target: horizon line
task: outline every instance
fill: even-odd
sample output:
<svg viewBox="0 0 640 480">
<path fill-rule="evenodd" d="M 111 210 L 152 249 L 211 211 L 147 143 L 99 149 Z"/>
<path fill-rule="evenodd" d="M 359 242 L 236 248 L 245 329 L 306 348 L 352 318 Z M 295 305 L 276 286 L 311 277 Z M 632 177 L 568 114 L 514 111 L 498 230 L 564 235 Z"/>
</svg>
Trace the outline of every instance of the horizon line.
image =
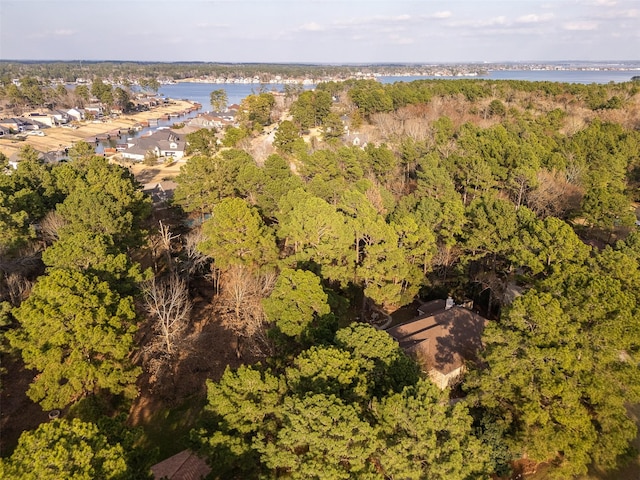
<svg viewBox="0 0 640 480">
<path fill-rule="evenodd" d="M 436 65 L 466 65 L 515 64 L 523 64 L 534 63 L 545 64 L 568 63 L 583 63 L 587 64 L 600 63 L 617 63 L 621 64 L 632 63 L 640 63 L 640 59 L 611 59 L 589 60 L 566 59 L 560 60 L 497 60 L 493 61 L 487 60 L 447 61 L 412 61 L 408 62 L 394 61 L 359 62 L 324 62 L 302 61 L 281 62 L 277 61 L 215 61 L 193 60 L 139 60 L 117 59 L 0 59 L 0 62 L 39 63 L 73 63 L 80 62 L 103 63 L 121 63 L 194 64 L 235 65 L 280 65 L 303 66 L 409 66 Z"/>
</svg>

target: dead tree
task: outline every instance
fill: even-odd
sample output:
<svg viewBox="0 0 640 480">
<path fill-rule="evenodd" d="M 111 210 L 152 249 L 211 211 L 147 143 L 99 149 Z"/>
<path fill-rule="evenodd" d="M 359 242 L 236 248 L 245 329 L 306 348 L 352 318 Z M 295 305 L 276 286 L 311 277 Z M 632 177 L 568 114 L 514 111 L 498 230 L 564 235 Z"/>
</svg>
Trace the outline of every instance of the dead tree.
<svg viewBox="0 0 640 480">
<path fill-rule="evenodd" d="M 200 227 L 191 231 L 183 237 L 184 241 L 182 255 L 181 269 L 183 273 L 187 278 L 189 280 L 195 275 L 202 272 L 204 266 L 206 266 L 210 258 L 196 247 L 205 240 Z"/>
<path fill-rule="evenodd" d="M 158 231 L 159 237 L 159 242 L 166 256 L 167 260 L 167 265 L 171 272 L 175 272 L 173 260 L 171 255 L 172 249 L 172 242 L 180 236 L 171 233 L 169 226 L 163 224 L 162 221 L 159 221 L 159 227 Z"/>
<path fill-rule="evenodd" d="M 223 286 L 220 298 L 220 305 L 223 311 L 223 324 L 235 334 L 237 339 L 236 352 L 239 359 L 242 355 L 242 342 L 248 339 L 258 351 L 262 351 L 266 345 L 265 318 L 261 302 L 269 293 L 273 287 L 275 276 L 270 274 L 264 274 L 260 275 L 243 266 L 233 266 L 223 274 L 222 282 Z"/>
<path fill-rule="evenodd" d="M 145 348 L 148 358 L 148 369 L 151 375 L 152 382 L 159 381 L 159 371 L 170 365 L 175 357 L 180 344 L 184 339 L 189 325 L 192 303 L 189 295 L 186 281 L 175 275 L 172 275 L 165 280 L 150 279 L 143 288 L 145 303 L 151 320 L 154 337 Z"/>
<path fill-rule="evenodd" d="M 59 230 L 66 225 L 66 221 L 56 210 L 50 210 L 40 222 L 42 238 L 46 245 L 50 245 L 59 239 Z"/>
</svg>

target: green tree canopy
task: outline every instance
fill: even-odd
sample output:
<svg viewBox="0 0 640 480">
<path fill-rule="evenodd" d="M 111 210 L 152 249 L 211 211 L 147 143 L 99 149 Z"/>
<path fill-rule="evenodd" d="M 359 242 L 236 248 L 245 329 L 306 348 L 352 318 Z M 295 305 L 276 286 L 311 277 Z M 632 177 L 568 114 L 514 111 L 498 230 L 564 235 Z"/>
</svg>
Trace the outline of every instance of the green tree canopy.
<svg viewBox="0 0 640 480">
<path fill-rule="evenodd" d="M 203 128 L 188 134 L 186 136 L 187 147 L 185 151 L 186 156 L 195 154 L 207 156 L 213 155 L 217 150 L 217 133 L 215 129 Z"/>
<path fill-rule="evenodd" d="M 244 200 L 237 198 L 226 198 L 213 207 L 212 217 L 204 222 L 202 229 L 205 240 L 197 247 L 204 253 L 212 257 L 216 266 L 225 271 L 229 266 L 238 265 L 254 268 L 261 268 L 273 264 L 278 256 L 274 237 L 269 228 L 265 226 L 256 209 L 249 206 Z"/>
<path fill-rule="evenodd" d="M 250 130 L 261 130 L 263 126 L 270 124 L 271 111 L 275 103 L 275 99 L 273 95 L 269 93 L 262 93 L 258 94 L 253 94 L 246 97 L 242 100 L 238 114 L 238 120 L 245 123 Z"/>
<path fill-rule="evenodd" d="M 61 479 L 80 480 L 111 479 L 115 480 L 123 478 L 127 471 L 124 451 L 120 444 L 110 444 L 105 435 L 101 433 L 95 424 L 82 422 L 78 419 L 70 420 L 61 419 L 42 424 L 34 431 L 26 431 L 21 435 L 16 449 L 8 459 L 0 459 L 0 470 L 3 470 L 3 478 L 10 480 L 57 480 Z"/>
<path fill-rule="evenodd" d="M 210 213 L 215 205 L 224 198 L 239 194 L 237 178 L 241 170 L 248 165 L 255 165 L 254 160 L 246 153 L 240 150 L 230 149 L 218 153 L 212 157 L 201 155 L 197 155 L 189 159 L 186 164 L 181 167 L 180 173 L 176 179 L 178 185 L 175 191 L 173 202 L 181 206 L 187 212 L 199 211 L 203 215 Z"/>
<path fill-rule="evenodd" d="M 301 137 L 300 137 L 298 128 L 290 121 L 286 120 L 280 123 L 275 134 L 273 144 L 278 150 L 284 154 L 289 154 L 293 153 L 296 143 L 300 141 Z"/>
<path fill-rule="evenodd" d="M 75 163 L 79 163 L 86 162 L 92 158 L 95 154 L 95 148 L 87 142 L 83 141 L 78 141 L 69 149 L 68 154 L 70 160 Z"/>
<path fill-rule="evenodd" d="M 638 321 L 632 319 L 630 296 L 622 291 L 618 282 L 598 274 L 574 271 L 568 274 L 563 287 L 552 281 L 554 291 L 561 287 L 560 299 L 549 293 L 532 290 L 517 299 L 499 322 L 491 322 L 482 337 L 487 349 L 483 355 L 487 368 L 479 373 L 477 382 L 473 382 L 479 389 L 480 401 L 491 410 L 498 411 L 511 422 L 511 444 L 513 449 L 538 461 L 552 461 L 559 466 L 558 474 L 568 477 L 585 473 L 592 462 L 611 467 L 626 450 L 637 429 L 625 410 L 625 402 L 639 400 L 637 368 L 627 361 L 624 354 L 638 329 Z"/>
<path fill-rule="evenodd" d="M 10 344 L 19 350 L 26 365 L 40 372 L 29 387 L 28 396 L 46 409 L 62 408 L 85 396 L 103 389 L 116 393 L 133 394 L 139 369 L 131 365 L 129 357 L 133 349 L 133 336 L 136 330 L 135 321 L 136 316 L 131 298 L 118 295 L 107 283 L 99 280 L 93 275 L 71 270 L 55 269 L 38 280 L 30 296 L 14 312 L 20 328 L 7 333 Z"/>
<path fill-rule="evenodd" d="M 43 252 L 42 257 L 45 264 L 52 269 L 68 269 L 80 271 L 94 275 L 101 280 L 107 282 L 121 294 L 129 294 L 133 292 L 137 283 L 141 282 L 143 277 L 137 264 L 132 264 L 131 260 L 115 246 L 112 237 L 102 234 L 98 234 L 88 231 L 80 231 L 62 235 L 53 245 Z"/>
<path fill-rule="evenodd" d="M 450 406 L 447 392 L 442 392 L 433 384 L 427 380 L 420 380 L 415 385 L 406 387 L 402 392 L 391 395 L 382 399 L 372 407 L 380 426 L 378 436 L 382 444 L 378 452 L 378 460 L 386 478 L 456 480 L 465 480 L 471 478 L 488 478 L 488 462 L 490 451 L 480 440 L 473 435 L 472 419 L 463 403 Z"/>
<path fill-rule="evenodd" d="M 222 89 L 216 89 L 210 93 L 210 103 L 214 111 L 223 111 L 226 109 L 228 100 L 226 90 Z"/>
<path fill-rule="evenodd" d="M 64 201 L 57 206 L 57 210 L 67 222 L 64 228 L 64 232 L 90 231 L 97 234 L 111 235 L 115 242 L 133 246 L 141 244 L 143 232 L 141 228 L 144 220 L 150 212 L 150 199 L 143 194 L 133 176 L 126 168 L 110 163 L 102 157 L 92 157 L 86 165 L 79 165 L 79 173 L 74 186 Z"/>
<path fill-rule="evenodd" d="M 361 417 L 354 406 L 345 403 L 334 395 L 315 394 L 300 398 L 288 396 L 278 410 L 278 416 L 281 424 L 273 437 L 259 436 L 256 440 L 254 449 L 261 454 L 261 462 L 273 473 L 280 471 L 285 472 L 288 477 L 294 479 L 323 479 L 332 480 L 367 477 L 374 474 L 376 470 L 368 458 L 375 452 L 376 446 L 375 429 Z"/>
<path fill-rule="evenodd" d="M 352 237 L 343 215 L 336 211 L 335 207 L 323 200 L 306 193 L 301 188 L 289 192 L 280 199 L 278 216 L 279 224 L 278 237 L 285 239 L 288 247 L 292 249 L 292 254 L 288 260 L 306 262 L 314 262 L 321 267 L 321 277 L 344 282 L 350 281 L 353 277 L 355 265 L 353 252 L 351 254 Z"/>
<path fill-rule="evenodd" d="M 299 354 L 280 375 L 260 367 L 242 367 L 235 372 L 228 369 L 218 383 L 208 382 L 208 410 L 213 416 L 213 430 L 200 429 L 196 435 L 216 475 L 229 477 L 241 472 L 244 477 L 348 479 L 420 478 L 453 479 L 484 478 L 490 451 L 475 437 L 471 417 L 462 403 L 451 407 L 446 393 L 441 392 L 427 380 L 418 380 L 415 364 L 410 375 L 402 376 L 399 359 L 405 357 L 395 341 L 384 333 L 362 323 L 336 333 L 336 345 L 315 346 Z M 400 381 L 390 389 L 389 375 Z"/>
<path fill-rule="evenodd" d="M 294 270 L 286 268 L 280 272 L 274 288 L 269 297 L 263 300 L 263 306 L 268 319 L 276 324 L 279 330 L 286 335 L 294 337 L 300 336 L 316 317 L 329 314 L 328 296 L 323 290 L 318 277 L 311 272 L 302 270 Z"/>
</svg>

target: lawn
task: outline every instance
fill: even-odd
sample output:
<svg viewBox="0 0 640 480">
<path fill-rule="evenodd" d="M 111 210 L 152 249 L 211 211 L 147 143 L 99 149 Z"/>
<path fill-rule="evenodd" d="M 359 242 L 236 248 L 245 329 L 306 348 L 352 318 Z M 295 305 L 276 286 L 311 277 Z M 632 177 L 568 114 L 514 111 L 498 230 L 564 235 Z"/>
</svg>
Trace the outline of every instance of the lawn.
<svg viewBox="0 0 640 480">
<path fill-rule="evenodd" d="M 196 426 L 207 399 L 201 396 L 193 396 L 184 400 L 182 404 L 176 406 L 160 408 L 151 415 L 148 420 L 140 425 L 144 432 L 138 446 L 146 450 L 158 449 L 158 461 L 163 460 L 183 450 L 189 446 L 189 432 Z"/>
</svg>

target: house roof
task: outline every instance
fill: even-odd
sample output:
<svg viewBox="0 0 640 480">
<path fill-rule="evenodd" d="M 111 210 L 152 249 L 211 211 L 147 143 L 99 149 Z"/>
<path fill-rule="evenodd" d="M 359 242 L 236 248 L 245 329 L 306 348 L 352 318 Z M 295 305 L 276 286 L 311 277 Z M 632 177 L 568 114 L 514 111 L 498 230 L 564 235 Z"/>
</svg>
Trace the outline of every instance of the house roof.
<svg viewBox="0 0 640 480">
<path fill-rule="evenodd" d="M 441 309 L 436 311 L 427 304 L 423 307 L 428 313 L 406 323 L 391 328 L 387 331 L 399 344 L 406 352 L 416 356 L 418 361 L 428 370 L 435 370 L 445 375 L 462 366 L 466 360 L 473 360 L 481 346 L 481 338 L 486 322 L 484 318 L 466 308 L 458 306 L 445 310 L 443 304 Z"/>
<path fill-rule="evenodd" d="M 154 205 L 158 205 L 168 201 L 169 199 L 173 197 L 173 193 L 177 186 L 177 183 L 172 181 L 164 181 L 157 183 L 157 182 L 145 184 L 143 187 L 143 192 L 151 196 Z"/>
<path fill-rule="evenodd" d="M 181 134 L 178 134 L 169 130 L 159 130 L 150 135 L 140 137 L 133 140 L 134 145 L 125 151 L 129 153 L 144 155 L 148 150 L 153 150 L 157 147 L 161 151 L 184 151 L 186 143 Z M 171 143 L 175 143 L 177 148 L 171 148 Z"/>
<path fill-rule="evenodd" d="M 156 480 L 164 479 L 171 480 L 198 480 L 207 476 L 211 470 L 204 460 L 197 456 L 191 450 L 183 450 L 183 451 L 151 467 L 151 470 Z"/>
</svg>

